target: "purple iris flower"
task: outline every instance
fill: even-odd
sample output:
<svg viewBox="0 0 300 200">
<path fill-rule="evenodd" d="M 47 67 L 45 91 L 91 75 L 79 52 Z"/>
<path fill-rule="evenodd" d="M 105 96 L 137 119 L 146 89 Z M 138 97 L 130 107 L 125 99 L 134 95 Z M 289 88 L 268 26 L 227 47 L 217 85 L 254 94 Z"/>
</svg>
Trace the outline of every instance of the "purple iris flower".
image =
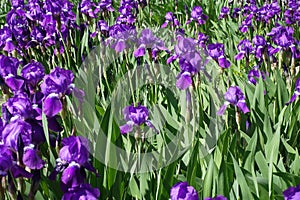
<svg viewBox="0 0 300 200">
<path fill-rule="evenodd" d="M 16 49 L 16 47 L 12 39 L 12 33 L 10 29 L 6 26 L 5 26 L 1 29 L 0 30 L 0 48 L 10 53 L 14 50 Z"/>
<path fill-rule="evenodd" d="M 14 178 L 24 177 L 28 178 L 32 178 L 33 175 L 26 171 L 24 168 L 20 167 L 14 159 L 13 154 L 10 148 L 7 146 L 0 143 L 0 177 L 5 176 L 9 173 L 8 172 L 9 170 Z"/>
<path fill-rule="evenodd" d="M 41 158 L 39 154 L 39 152 L 36 148 L 35 149 L 33 144 L 30 144 L 24 148 L 23 162 L 25 165 L 31 169 L 41 169 L 45 164 L 45 163 Z"/>
<path fill-rule="evenodd" d="M 188 24 L 192 22 L 192 21 L 196 21 L 197 23 L 201 25 L 204 24 L 205 24 L 205 23 L 208 18 L 208 16 L 204 14 L 203 15 L 203 11 L 201 7 L 199 6 L 195 6 L 192 10 L 191 14 L 191 18 L 185 23 Z"/>
<path fill-rule="evenodd" d="M 98 3 L 100 4 L 98 5 L 100 9 L 104 11 L 104 12 L 107 11 L 113 12 L 114 10 L 114 8 L 112 6 L 112 0 L 102 0 Z"/>
<path fill-rule="evenodd" d="M 172 12 L 167 12 L 165 16 L 166 21 L 162 24 L 161 28 L 166 28 L 170 22 L 171 27 L 172 26 L 176 26 L 174 27 L 179 26 L 180 26 L 180 24 L 178 20 L 173 14 Z"/>
<path fill-rule="evenodd" d="M 101 20 L 99 20 L 97 24 L 97 27 L 95 32 L 91 34 L 91 38 L 92 37 L 94 38 L 99 32 L 105 36 L 106 37 L 108 37 L 109 31 L 109 27 L 106 22 L 107 21 Z"/>
<path fill-rule="evenodd" d="M 250 14 L 246 17 L 246 18 L 242 23 L 242 24 L 239 28 L 239 30 L 243 33 L 247 32 L 250 27 L 252 27 L 252 23 L 253 15 L 252 13 Z"/>
<path fill-rule="evenodd" d="M 94 13 L 95 4 L 89 0 L 83 0 L 79 5 L 80 12 L 81 12 L 87 16 L 91 18 L 95 18 L 97 17 L 95 11 Z"/>
<path fill-rule="evenodd" d="M 120 53 L 131 45 L 136 41 L 136 30 L 134 26 L 129 25 L 125 24 L 120 24 L 118 23 L 114 25 L 109 27 L 109 36 L 110 36 L 107 41 L 107 43 L 111 44 L 111 48 L 115 49 L 116 52 Z"/>
<path fill-rule="evenodd" d="M 281 50 L 281 49 L 285 51 L 290 50 L 293 54 L 294 57 L 297 53 L 297 49 L 296 46 L 298 46 L 296 41 L 293 36 L 294 32 L 294 29 L 291 27 L 284 27 L 280 25 L 278 25 L 272 29 L 270 33 L 267 34 L 267 35 L 272 37 L 272 39 L 277 46 L 278 47 L 274 49 L 269 53 L 274 54 Z"/>
<path fill-rule="evenodd" d="M 8 114 L 5 112 L 9 112 L 9 115 L 15 119 L 18 118 L 24 120 L 35 117 L 33 115 L 33 109 L 34 109 L 30 100 L 28 96 L 24 93 L 19 93 L 15 95 L 7 100 L 7 102 L 2 105 L 2 113 Z M 6 118 L 6 120 L 10 120 L 8 119 Z"/>
<path fill-rule="evenodd" d="M 200 32 L 198 35 L 198 43 L 201 48 L 206 49 L 206 45 L 208 41 L 209 37 L 208 39 L 208 36 L 203 33 Z"/>
<path fill-rule="evenodd" d="M 266 4 L 260 8 L 255 12 L 257 21 L 258 20 L 261 21 L 268 23 L 270 22 L 270 20 L 276 16 L 279 16 L 281 11 L 280 6 L 279 7 L 278 2 L 274 2 L 270 4 Z"/>
<path fill-rule="evenodd" d="M 175 60 L 179 58 L 179 63 L 181 71 L 177 78 L 176 87 L 182 90 L 183 90 L 187 89 L 192 83 L 192 77 L 202 69 L 204 65 L 201 58 L 200 54 L 197 52 L 196 48 L 196 44 L 193 38 L 185 38 L 181 36 L 177 36 L 178 41 L 174 48 L 175 52 L 175 55 L 172 55 L 167 61 L 168 64 Z"/>
<path fill-rule="evenodd" d="M 62 160 L 67 162 L 70 163 L 73 161 L 79 164 L 79 165 L 83 165 L 88 162 L 89 154 L 89 143 L 87 139 L 83 137 L 79 136 L 70 136 L 72 137 L 62 139 L 62 143 L 63 147 L 61 149 L 59 155 Z"/>
<path fill-rule="evenodd" d="M 238 8 L 234 8 L 231 16 L 233 18 L 238 18 L 239 14 L 240 16 L 241 10 L 241 9 L 237 7 Z"/>
<path fill-rule="evenodd" d="M 239 42 L 237 49 L 238 47 L 239 52 L 235 57 L 236 60 L 240 60 L 244 58 L 244 57 L 249 58 L 249 55 L 252 53 L 253 49 L 252 45 L 250 41 L 246 39 L 242 40 L 241 39 L 240 44 Z"/>
<path fill-rule="evenodd" d="M 258 67 L 254 67 L 253 69 L 249 71 L 248 76 L 248 81 L 253 84 L 256 85 L 257 83 L 257 78 L 258 80 L 261 76 L 264 81 L 265 79 L 265 74 L 261 71 L 260 71 Z"/>
<path fill-rule="evenodd" d="M 120 126 L 120 130 L 121 134 L 126 134 L 133 131 L 134 126 L 138 127 L 144 124 L 153 129 L 154 129 L 154 131 L 158 132 L 151 122 L 151 121 L 148 120 L 149 114 L 149 112 L 147 108 L 146 107 L 139 104 L 138 105 L 136 108 L 134 105 L 126 106 L 123 110 L 124 118 L 127 124 Z"/>
<path fill-rule="evenodd" d="M 19 67 L 20 61 L 17 59 L 12 57 L 8 57 L 3 55 L 0 55 L 0 77 L 4 79 L 8 76 L 11 75 L 15 76 L 17 75 L 17 71 Z"/>
<path fill-rule="evenodd" d="M 214 44 L 209 44 L 207 47 L 208 52 L 209 56 L 215 60 L 219 65 L 222 68 L 228 68 L 230 67 L 230 63 L 226 58 L 224 52 L 224 45 L 220 43 L 216 43 Z"/>
<path fill-rule="evenodd" d="M 252 41 L 254 45 L 254 53 L 256 57 L 256 58 L 261 59 L 262 59 L 262 57 L 265 52 L 268 48 L 268 47 L 267 43 L 264 37 L 259 35 L 256 35 L 253 39 Z"/>
<path fill-rule="evenodd" d="M 38 84 L 43 78 L 45 74 L 44 72 L 44 68 L 42 64 L 38 62 L 34 61 L 31 61 L 31 62 L 24 66 L 21 71 L 21 75 L 26 81 L 26 83 L 32 87 L 36 87 Z"/>
<path fill-rule="evenodd" d="M 30 144 L 31 142 L 32 134 L 31 125 L 28 123 L 20 119 L 16 119 L 5 126 L 2 132 L 2 137 L 3 141 L 6 146 L 10 147 L 16 151 L 19 149 L 18 143 L 19 145 L 20 140 L 22 140 L 22 142 L 25 146 Z"/>
<path fill-rule="evenodd" d="M 153 53 L 160 50 L 167 50 L 167 48 L 165 46 L 163 41 L 153 35 L 152 31 L 149 29 L 145 29 L 141 32 L 141 36 L 139 39 L 139 47 L 134 52 L 134 56 L 136 57 L 140 57 L 145 55 L 148 48 L 151 48 L 152 50 L 152 55 L 156 55 Z"/>
<path fill-rule="evenodd" d="M 64 193 L 65 192 L 69 189 L 67 188 L 72 188 L 79 187 L 82 183 L 83 185 L 85 177 L 85 173 L 84 171 L 79 164 L 73 161 L 64 169 L 63 173 L 62 171 L 61 182 L 61 187 Z"/>
<path fill-rule="evenodd" d="M 219 19 L 221 19 L 225 18 L 229 15 L 230 9 L 229 8 L 225 6 L 226 7 L 222 7 L 221 10 L 219 17 Z"/>
<path fill-rule="evenodd" d="M 71 200 L 80 199 L 97 200 L 100 196 L 100 192 L 98 188 L 92 188 L 91 185 L 87 184 L 83 184 L 78 187 L 74 188 L 70 188 L 67 192 L 65 192 L 62 198 L 62 200 Z"/>
<path fill-rule="evenodd" d="M 221 195 L 219 195 L 213 198 L 209 197 L 208 197 L 203 200 L 227 200 L 227 198 Z"/>
<path fill-rule="evenodd" d="M 62 103 L 60 99 L 65 95 L 70 95 L 73 90 L 75 87 L 73 83 L 74 76 L 72 72 L 73 71 L 63 69 L 58 67 L 55 68 L 55 69 L 50 72 L 50 74 L 46 75 L 43 80 L 43 82 L 40 87 L 41 87 L 41 90 L 45 97 L 43 106 L 43 110 L 45 114 L 49 117 L 52 117 L 59 113 L 62 109 Z"/>
<path fill-rule="evenodd" d="M 8 172 L 13 165 L 11 152 L 8 147 L 0 143 L 0 177 L 5 176 L 6 176 Z"/>
<path fill-rule="evenodd" d="M 244 114 L 250 112 L 249 108 L 248 108 L 245 100 L 245 96 L 241 89 L 237 86 L 231 86 L 224 95 L 225 101 L 225 102 L 221 107 L 217 113 L 219 115 L 223 115 L 228 105 L 230 105 L 230 104 L 238 107 Z"/>
<path fill-rule="evenodd" d="M 191 186 L 189 186 L 187 182 L 180 182 L 176 184 L 171 188 L 170 195 L 170 199 L 173 200 L 199 200 L 199 197 L 197 191 Z"/>
<path fill-rule="evenodd" d="M 300 78 L 298 78 L 295 85 L 295 91 L 293 95 L 287 104 L 287 105 L 295 101 L 296 99 L 300 94 Z"/>
<path fill-rule="evenodd" d="M 85 177 L 85 173 L 84 169 L 91 171 L 96 173 L 96 171 L 91 164 L 89 158 L 89 143 L 87 139 L 81 136 L 70 136 L 72 137 L 62 139 L 62 143 L 63 147 L 61 149 L 59 153 L 59 157 L 56 161 L 56 165 L 55 170 L 51 173 L 49 179 L 54 180 L 58 173 L 62 173 L 61 180 L 61 189 L 66 193 L 73 188 L 74 190 L 84 184 Z"/>
<path fill-rule="evenodd" d="M 283 192 L 284 200 L 296 200 L 300 199 L 300 185 L 295 186 L 297 187 L 290 187 L 284 191 Z"/>
</svg>

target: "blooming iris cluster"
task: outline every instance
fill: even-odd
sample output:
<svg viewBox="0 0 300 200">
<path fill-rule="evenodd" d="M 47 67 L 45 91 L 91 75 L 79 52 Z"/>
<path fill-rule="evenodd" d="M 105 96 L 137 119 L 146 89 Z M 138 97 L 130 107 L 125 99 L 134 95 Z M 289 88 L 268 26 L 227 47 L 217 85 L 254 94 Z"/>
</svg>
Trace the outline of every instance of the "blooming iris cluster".
<svg viewBox="0 0 300 200">
<path fill-rule="evenodd" d="M 149 112 L 147 108 L 146 107 L 139 104 L 136 108 L 134 105 L 127 106 L 123 109 L 123 113 L 126 124 L 121 126 L 120 127 L 121 134 L 126 134 L 130 132 L 132 132 L 134 127 L 139 127 L 143 125 L 146 125 L 151 128 L 155 131 L 158 132 L 156 128 L 153 125 L 149 119 L 148 121 L 149 113 Z"/>
<path fill-rule="evenodd" d="M 299 6 L 300 8 L 300 2 L 296 0 L 289 0 L 288 3 L 288 9 L 286 9 L 284 13 L 284 17 L 286 24 L 290 25 L 298 23 L 298 27 L 300 24 L 300 11 Z"/>
<path fill-rule="evenodd" d="M 72 10 L 73 6 L 68 0 L 48 0 L 44 1 L 38 0 L 31 0 L 26 4 L 22 1 L 15 1 L 11 10 L 7 15 L 6 21 L 7 23 L 0 31 L 0 48 L 10 53 L 16 49 L 23 56 L 23 49 L 27 49 L 32 47 L 41 46 L 45 47 L 54 46 L 61 52 L 63 51 L 62 39 L 66 42 L 69 30 L 72 29 L 77 28 L 75 21 L 76 17 Z"/>
<path fill-rule="evenodd" d="M 292 52 L 292 53 L 295 58 L 299 58 L 300 56 L 300 52 L 297 48 L 299 41 L 296 41 L 294 37 L 293 38 L 294 30 L 292 27 L 284 27 L 280 25 L 278 25 L 272 29 L 272 30 L 266 35 L 271 36 L 272 40 L 277 47 L 270 53 L 273 54 L 274 54 L 281 50 L 285 51 L 289 51 Z"/>
<path fill-rule="evenodd" d="M 179 59 L 179 63 L 181 72 L 180 73 L 177 77 L 177 80 L 176 85 L 179 89 L 183 90 L 187 89 L 191 84 L 192 86 L 192 77 L 200 71 L 203 67 L 202 61 L 201 57 L 199 53 L 196 49 L 196 45 L 195 41 L 191 38 L 185 38 L 179 35 L 177 38 L 178 38 L 178 43 L 174 46 L 175 54 L 176 55 L 172 55 L 167 61 L 168 64 L 177 59 Z"/>
<path fill-rule="evenodd" d="M 250 112 L 249 108 L 248 108 L 245 100 L 245 96 L 242 91 L 238 86 L 230 86 L 227 91 L 224 95 L 225 100 L 226 100 L 224 104 L 221 107 L 217 113 L 219 115 L 223 115 L 228 105 L 230 105 L 230 104 L 238 107 L 243 113 L 247 113 Z"/>
<path fill-rule="evenodd" d="M 281 10 L 279 4 L 278 6 L 278 2 L 273 2 L 270 4 L 266 4 L 261 7 L 258 9 L 257 10 L 255 14 L 256 14 L 256 20 L 258 20 L 262 22 L 269 23 L 271 19 L 275 18 L 276 16 L 279 17 Z"/>
<path fill-rule="evenodd" d="M 95 200 L 99 198 L 101 192 L 96 188 L 92 188 L 90 184 L 85 184 L 85 177 L 86 179 L 85 169 L 95 172 L 95 170 L 92 166 L 89 159 L 89 147 L 88 140 L 83 137 L 79 136 L 71 136 L 62 140 L 62 147 L 59 153 L 59 157 L 56 161 L 56 165 L 55 169 L 52 173 L 49 178 L 54 180 L 58 173 L 62 173 L 61 180 L 61 187 L 64 194 L 62 198 L 67 200 L 72 199 L 91 199 Z"/>
<path fill-rule="evenodd" d="M 22 177 L 29 178 L 35 177 L 35 171 L 40 170 L 45 166 L 45 162 L 42 158 L 41 146 L 46 140 L 42 120 L 42 113 L 45 113 L 48 123 L 48 127 L 51 132 L 49 136 L 50 140 L 50 144 L 54 146 L 53 138 L 55 131 L 59 136 L 62 129 L 57 120 L 57 114 L 63 109 L 64 99 L 66 95 L 70 95 L 73 91 L 77 90 L 78 97 L 84 93 L 74 87 L 73 82 L 74 76 L 72 72 L 58 67 L 54 69 L 46 76 L 42 64 L 36 61 L 31 61 L 25 65 L 18 59 L 1 55 L 0 58 L 0 76 L 2 92 L 9 98 L 2 105 L 2 116 L 0 120 L 0 176 L 6 176 L 10 172 L 14 178 Z M 79 197 L 78 194 L 82 196 L 96 199 L 99 195 L 99 191 L 92 188 L 88 185 L 84 184 L 84 175 L 81 166 L 91 171 L 95 171 L 88 161 L 89 154 L 87 144 L 87 140 L 81 137 L 71 137 L 63 140 L 63 147 L 60 152 L 60 158 L 61 162 L 57 165 L 65 168 L 62 178 L 62 188 L 66 196 L 62 199 L 70 199 L 69 196 Z M 39 181 L 34 179 L 33 184 Z M 73 180 L 70 176 L 75 177 Z M 8 184 L 14 184 L 13 182 Z"/>
</svg>

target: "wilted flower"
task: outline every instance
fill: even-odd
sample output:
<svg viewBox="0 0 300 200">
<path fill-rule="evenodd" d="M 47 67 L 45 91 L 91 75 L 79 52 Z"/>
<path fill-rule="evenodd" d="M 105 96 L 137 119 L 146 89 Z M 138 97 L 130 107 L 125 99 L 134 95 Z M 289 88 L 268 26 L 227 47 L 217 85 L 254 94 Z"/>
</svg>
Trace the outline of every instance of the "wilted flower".
<svg viewBox="0 0 300 200">
<path fill-rule="evenodd" d="M 225 110 L 226 110 L 227 106 L 231 104 L 232 105 L 237 106 L 243 113 L 247 113 L 251 111 L 249 109 L 247 106 L 245 99 L 245 97 L 241 89 L 237 86 L 231 86 L 224 95 L 225 100 L 226 100 L 223 106 L 221 106 L 221 107 L 217 113 L 219 115 L 223 115 Z"/>
<path fill-rule="evenodd" d="M 136 108 L 134 105 L 127 106 L 123 109 L 124 119 L 126 120 L 126 124 L 121 126 L 120 127 L 121 134 L 125 134 L 130 132 L 133 131 L 133 127 L 138 127 L 144 124 L 153 129 L 157 132 L 157 131 L 153 125 L 148 119 L 149 115 L 149 112 L 147 108 L 146 107 L 139 104 Z"/>
<path fill-rule="evenodd" d="M 300 94 L 300 78 L 298 78 L 295 85 L 295 91 L 293 95 L 288 103 L 286 103 L 287 105 L 295 101 L 296 99 Z"/>
<path fill-rule="evenodd" d="M 196 190 L 191 186 L 189 186 L 187 182 L 180 182 L 176 184 L 171 188 L 170 195 L 170 199 L 173 200 L 199 200 L 198 194 Z"/>
<path fill-rule="evenodd" d="M 297 187 L 290 187 L 283 192 L 284 200 L 296 200 L 300 199 L 300 185 L 295 186 Z"/>
</svg>

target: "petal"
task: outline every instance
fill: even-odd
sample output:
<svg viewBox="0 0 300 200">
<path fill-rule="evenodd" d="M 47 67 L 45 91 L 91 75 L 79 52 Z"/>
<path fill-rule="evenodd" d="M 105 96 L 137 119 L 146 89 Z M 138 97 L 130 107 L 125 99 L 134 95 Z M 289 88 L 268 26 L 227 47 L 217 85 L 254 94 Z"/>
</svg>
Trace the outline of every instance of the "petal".
<svg viewBox="0 0 300 200">
<path fill-rule="evenodd" d="M 248 108 L 246 103 L 243 99 L 241 102 L 240 100 L 237 104 L 237 106 L 244 114 L 250 112 L 249 108 Z"/>
<path fill-rule="evenodd" d="M 57 94 L 51 93 L 52 94 L 48 95 L 44 101 L 43 108 L 44 113 L 49 117 L 52 117 L 59 113 L 62 109 L 62 104 Z"/>
<path fill-rule="evenodd" d="M 228 103 L 224 103 L 219 110 L 218 112 L 217 110 L 217 115 L 223 115 L 226 109 L 229 104 Z"/>
<path fill-rule="evenodd" d="M 13 76 L 10 76 L 5 78 L 5 82 L 8 87 L 14 91 L 17 91 L 21 89 L 24 83 L 24 80 L 17 78 Z"/>
<path fill-rule="evenodd" d="M 235 57 L 236 60 L 240 60 L 243 59 L 245 53 L 246 52 L 242 51 L 238 53 Z"/>
<path fill-rule="evenodd" d="M 159 132 L 151 122 L 152 121 L 147 120 L 145 123 L 148 127 L 152 129 L 158 134 Z"/>
<path fill-rule="evenodd" d="M 120 130 L 121 134 L 125 134 L 131 132 L 133 129 L 133 122 L 130 121 L 128 122 L 124 125 L 120 126 Z"/>
<path fill-rule="evenodd" d="M 218 62 L 220 67 L 225 68 L 229 68 L 230 66 L 230 62 L 223 56 L 222 56 L 218 58 Z"/>
<path fill-rule="evenodd" d="M 286 103 L 286 105 L 288 105 L 296 100 L 296 99 L 298 95 L 296 94 L 294 94 L 289 101 L 289 102 Z"/>
<path fill-rule="evenodd" d="M 140 47 L 134 51 L 134 56 L 136 57 L 140 57 L 145 55 L 146 51 L 145 47 L 141 46 L 143 47 Z"/>
<path fill-rule="evenodd" d="M 126 44 L 124 40 L 121 40 L 117 42 L 115 46 L 115 51 L 119 53 L 120 52 L 121 52 L 126 48 Z"/>
<path fill-rule="evenodd" d="M 161 28 L 166 28 L 168 24 L 168 21 L 165 21 L 161 26 Z"/>
<path fill-rule="evenodd" d="M 184 73 L 180 75 L 180 76 L 176 82 L 176 87 L 182 90 L 184 90 L 188 88 L 192 83 L 192 79 L 190 73 L 186 72 L 184 72 Z"/>
<path fill-rule="evenodd" d="M 61 177 L 61 181 L 65 187 L 66 185 L 67 187 L 68 188 L 72 188 L 77 187 L 84 183 L 84 177 L 82 173 L 81 172 L 79 164 L 72 162 L 63 172 Z"/>
<path fill-rule="evenodd" d="M 23 163 L 28 167 L 31 169 L 40 169 L 44 166 L 45 162 L 41 159 L 37 152 L 37 150 L 32 148 L 33 147 L 25 147 L 25 151 L 23 157 Z"/>
<path fill-rule="evenodd" d="M 12 176 L 15 178 L 23 177 L 28 178 L 32 178 L 33 174 L 32 174 L 28 172 L 23 168 L 17 165 L 15 165 L 11 167 Z"/>
</svg>

